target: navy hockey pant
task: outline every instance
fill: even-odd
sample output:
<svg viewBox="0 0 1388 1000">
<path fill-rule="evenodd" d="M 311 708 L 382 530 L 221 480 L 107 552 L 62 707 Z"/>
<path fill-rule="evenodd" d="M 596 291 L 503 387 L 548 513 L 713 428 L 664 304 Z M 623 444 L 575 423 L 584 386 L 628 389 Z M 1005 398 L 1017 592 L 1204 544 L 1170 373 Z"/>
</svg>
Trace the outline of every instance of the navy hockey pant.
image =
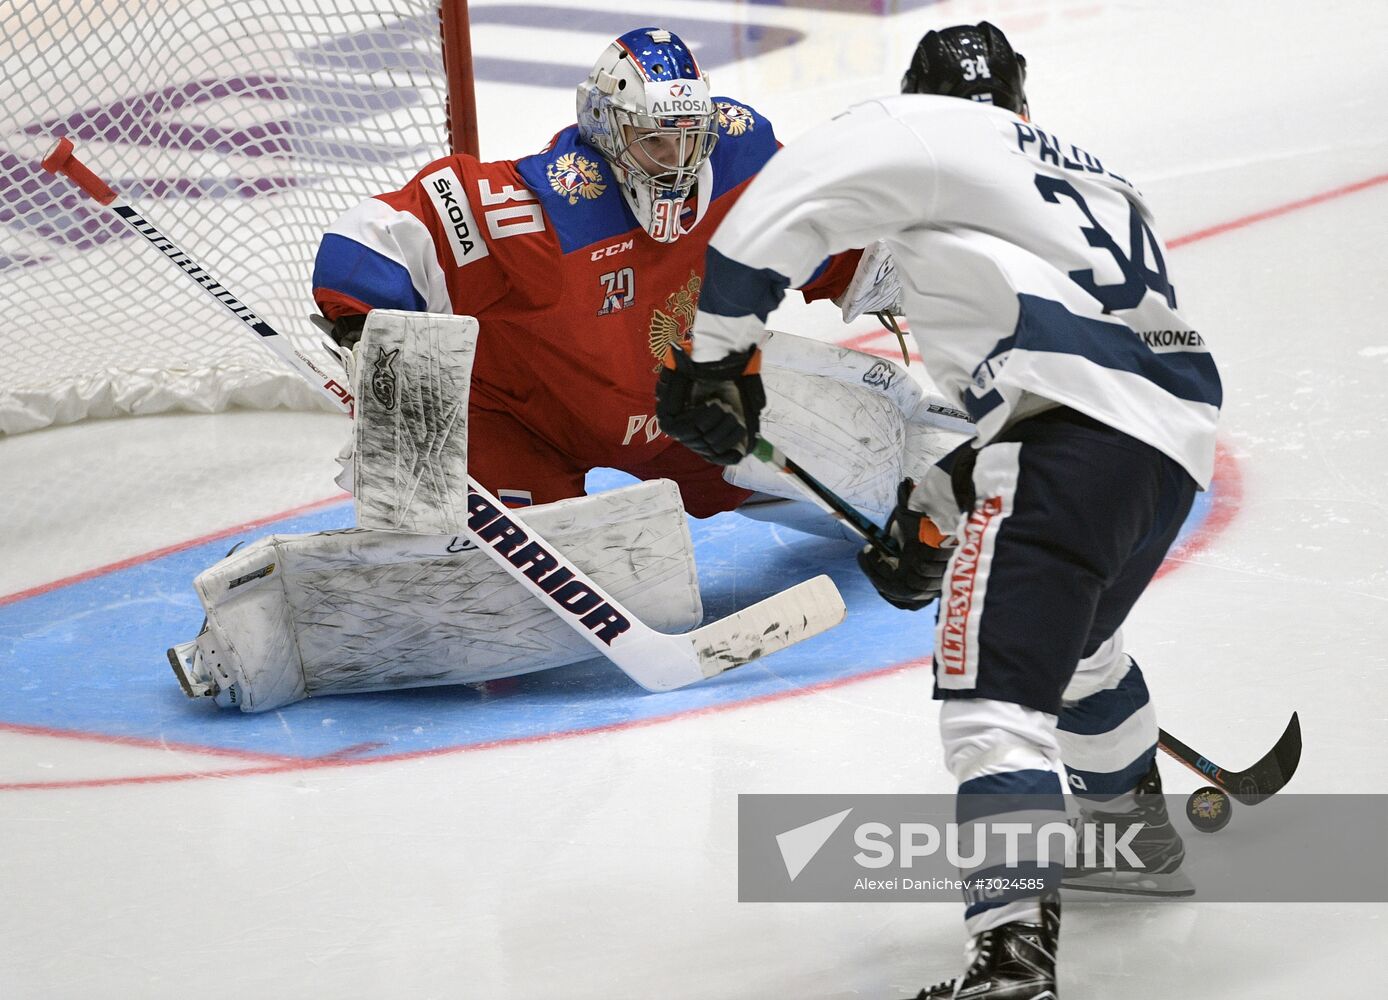
<svg viewBox="0 0 1388 1000">
<path fill-rule="evenodd" d="M 936 698 L 989 699 L 1014 703 L 1056 716 L 1061 712 L 1061 696 L 1078 664 L 1114 635 L 1157 570 L 1191 508 L 1197 485 L 1177 462 L 1148 445 L 1065 407 L 1020 422 L 956 466 L 956 498 L 969 516 L 948 571 L 938 613 L 935 654 Z"/>
</svg>

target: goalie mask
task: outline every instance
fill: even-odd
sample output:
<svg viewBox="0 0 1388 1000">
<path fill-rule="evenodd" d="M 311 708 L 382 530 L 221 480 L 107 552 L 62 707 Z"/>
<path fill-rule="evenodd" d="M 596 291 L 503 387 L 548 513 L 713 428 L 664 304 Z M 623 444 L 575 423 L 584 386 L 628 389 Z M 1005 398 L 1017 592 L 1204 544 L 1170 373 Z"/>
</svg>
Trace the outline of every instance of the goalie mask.
<svg viewBox="0 0 1388 1000">
<path fill-rule="evenodd" d="M 920 40 L 902 82 L 902 93 L 931 94 L 957 97 L 1000 106 L 1024 117 L 1029 116 L 1025 91 L 1026 59 L 1014 51 L 1002 31 L 985 20 L 975 25 L 960 25 L 927 32 Z"/>
<path fill-rule="evenodd" d="M 640 28 L 624 34 L 606 49 L 576 94 L 580 138 L 601 152 L 612 168 L 625 200 L 638 222 L 656 242 L 672 243 L 691 228 L 682 222 L 686 201 L 718 138 L 716 113 L 707 82 L 688 46 L 675 34 L 658 28 Z"/>
</svg>

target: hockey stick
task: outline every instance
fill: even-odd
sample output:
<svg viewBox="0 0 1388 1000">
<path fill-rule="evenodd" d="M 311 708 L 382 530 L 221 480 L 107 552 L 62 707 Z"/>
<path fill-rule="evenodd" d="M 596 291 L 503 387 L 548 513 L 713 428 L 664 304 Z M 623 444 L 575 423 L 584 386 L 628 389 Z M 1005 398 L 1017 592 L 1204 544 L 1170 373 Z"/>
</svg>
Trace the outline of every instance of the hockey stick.
<svg viewBox="0 0 1388 1000">
<path fill-rule="evenodd" d="M 652 691 L 671 690 L 711 677 L 820 633 L 842 621 L 847 609 L 828 575 L 817 576 L 726 617 L 683 634 L 660 633 L 641 622 L 469 476 L 466 536 L 512 577 L 643 688 Z M 140 214 L 74 156 L 72 141 L 62 138 L 41 163 L 46 171 L 62 174 L 126 223 L 228 310 L 266 346 L 324 394 L 341 411 L 352 413 L 352 395 L 332 376 L 325 373 Z M 549 572 L 526 571 L 511 561 L 511 555 L 536 548 L 551 560 Z"/>
<path fill-rule="evenodd" d="M 1294 712 L 1284 732 L 1270 751 L 1246 770 L 1234 772 L 1228 771 L 1196 752 L 1164 730 L 1159 730 L 1159 748 L 1202 778 L 1228 792 L 1243 804 L 1254 805 L 1283 788 L 1295 773 L 1301 756 L 1302 744 L 1298 715 Z"/>
<path fill-rule="evenodd" d="M 789 458 L 777 447 L 765 439 L 759 437 L 753 447 L 751 454 L 791 479 L 805 496 L 827 513 L 844 523 L 867 542 L 888 556 L 895 557 L 900 555 L 897 543 L 880 527 Z"/>
<path fill-rule="evenodd" d="M 1197 774 L 1232 794 L 1242 803 L 1253 805 L 1282 788 L 1295 773 L 1301 754 L 1301 736 L 1298 716 L 1294 712 L 1288 726 L 1273 748 L 1262 758 L 1246 770 L 1235 772 L 1226 771 L 1163 730 L 1159 730 L 1158 747 Z M 753 455 L 792 479 L 807 497 L 851 528 L 869 543 L 890 556 L 900 555 L 896 542 L 877 525 L 815 478 L 765 439 L 759 438 L 752 451 Z"/>
</svg>

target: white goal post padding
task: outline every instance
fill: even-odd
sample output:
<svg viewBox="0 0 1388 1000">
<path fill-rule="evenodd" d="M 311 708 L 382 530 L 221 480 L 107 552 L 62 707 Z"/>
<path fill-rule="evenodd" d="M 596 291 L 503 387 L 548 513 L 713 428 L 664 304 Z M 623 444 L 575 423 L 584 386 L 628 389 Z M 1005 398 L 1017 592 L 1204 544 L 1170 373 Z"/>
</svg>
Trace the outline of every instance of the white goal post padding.
<svg viewBox="0 0 1388 1000">
<path fill-rule="evenodd" d="M 64 179 L 44 174 L 38 163 L 58 135 L 72 137 L 91 166 L 230 288 L 236 288 L 305 353 L 328 360 L 311 325 L 311 269 L 318 238 L 336 216 L 363 198 L 395 188 L 419 166 L 448 152 L 438 0 L 126 0 L 117 4 L 69 0 L 0 0 L 0 316 L 5 365 L 0 366 L 0 433 L 11 434 L 91 417 L 185 409 L 212 412 L 229 406 L 323 408 L 313 388 L 252 340 L 195 286 L 172 275 L 156 254 Z"/>
</svg>

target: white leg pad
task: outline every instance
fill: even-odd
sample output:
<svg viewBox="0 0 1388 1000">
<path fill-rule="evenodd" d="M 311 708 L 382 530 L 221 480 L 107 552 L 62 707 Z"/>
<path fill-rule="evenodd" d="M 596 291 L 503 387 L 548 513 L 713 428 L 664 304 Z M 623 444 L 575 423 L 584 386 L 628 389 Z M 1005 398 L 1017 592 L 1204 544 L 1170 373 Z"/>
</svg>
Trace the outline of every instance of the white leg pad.
<svg viewBox="0 0 1388 1000">
<path fill-rule="evenodd" d="M 219 704 L 249 712 L 267 711 L 311 696 L 475 682 L 527 673 L 593 657 L 593 649 L 573 629 L 458 535 L 424 536 L 356 529 L 299 536 L 270 536 L 234 553 L 200 574 L 193 583 L 209 620 L 201 636 L 170 651 L 176 674 L 188 695 L 213 695 Z M 692 544 L 676 486 L 659 479 L 603 494 L 529 508 L 525 519 L 630 611 L 657 630 L 681 633 L 703 618 Z"/>
<path fill-rule="evenodd" d="M 780 331 L 770 332 L 762 345 L 763 371 L 766 367 L 824 377 L 867 390 L 892 401 L 900 412 L 908 417 L 914 414 L 928 395 L 926 388 L 903 367 L 893 361 L 848 348 Z"/>
<path fill-rule="evenodd" d="M 931 394 L 905 369 L 887 359 L 777 331 L 763 345 L 762 377 L 768 400 L 761 419 L 762 434 L 835 493 L 874 520 L 882 522 L 895 506 L 897 484 L 907 476 L 920 481 L 929 467 L 973 432 L 965 417 Z M 750 457 L 729 469 L 724 478 L 738 486 L 800 502 L 805 498 L 785 476 L 759 460 Z M 761 519 L 781 520 L 774 506 L 767 506 Z M 805 530 L 803 517 L 790 525 Z M 826 525 L 838 523 L 821 514 Z M 819 533 L 838 535 L 836 529 Z"/>
<path fill-rule="evenodd" d="M 460 533 L 467 514 L 467 405 L 479 323 L 472 317 L 377 309 L 369 313 L 354 357 L 352 389 L 356 400 L 352 481 L 360 527 L 422 534 Z"/>
<path fill-rule="evenodd" d="M 762 376 L 768 401 L 761 418 L 762 434 L 833 491 L 870 516 L 879 515 L 893 507 L 896 486 L 900 479 L 906 437 L 904 417 L 891 401 L 866 390 L 826 377 L 763 367 Z M 804 497 L 778 470 L 752 457 L 734 466 L 726 476 L 734 485 L 797 500 Z"/>
</svg>

